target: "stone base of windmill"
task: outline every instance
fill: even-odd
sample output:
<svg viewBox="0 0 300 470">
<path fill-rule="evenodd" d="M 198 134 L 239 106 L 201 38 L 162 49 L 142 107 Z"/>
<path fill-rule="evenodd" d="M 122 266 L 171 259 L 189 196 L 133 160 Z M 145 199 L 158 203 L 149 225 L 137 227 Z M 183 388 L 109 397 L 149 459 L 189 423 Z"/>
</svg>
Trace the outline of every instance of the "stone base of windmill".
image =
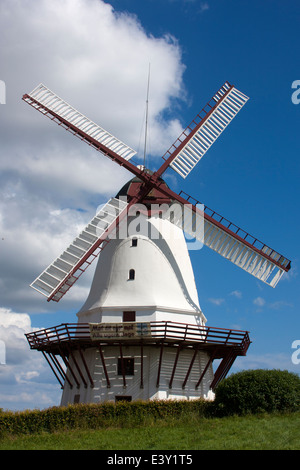
<svg viewBox="0 0 300 470">
<path fill-rule="evenodd" d="M 30 333 L 26 335 L 30 348 L 41 351 L 63 390 L 61 405 L 77 403 L 98 403 L 108 401 L 128 400 L 181 399 L 192 400 L 201 398 L 213 399 L 213 393 L 220 380 L 225 378 L 237 356 L 245 356 L 251 341 L 247 331 L 236 330 L 167 321 L 148 322 L 82 323 L 68 323 Z"/>
<path fill-rule="evenodd" d="M 207 368 L 203 377 L 201 377 L 210 359 L 209 355 L 205 352 L 192 349 L 181 350 L 177 347 L 173 347 L 162 344 L 155 346 L 121 346 L 101 347 L 101 354 L 98 347 L 85 351 L 85 358 L 88 368 L 92 375 L 93 387 L 86 379 L 86 386 L 81 382 L 78 388 L 75 384 L 70 367 L 67 373 L 71 386 L 66 380 L 62 396 L 61 405 L 66 405 L 70 403 L 97 403 L 107 401 L 127 400 L 182 399 L 192 400 L 201 398 L 212 399 L 214 395 L 210 388 L 214 376 L 211 363 Z M 73 356 L 79 364 L 81 355 L 77 351 Z M 76 369 L 75 362 L 70 360 L 70 365 L 75 374 Z"/>
</svg>

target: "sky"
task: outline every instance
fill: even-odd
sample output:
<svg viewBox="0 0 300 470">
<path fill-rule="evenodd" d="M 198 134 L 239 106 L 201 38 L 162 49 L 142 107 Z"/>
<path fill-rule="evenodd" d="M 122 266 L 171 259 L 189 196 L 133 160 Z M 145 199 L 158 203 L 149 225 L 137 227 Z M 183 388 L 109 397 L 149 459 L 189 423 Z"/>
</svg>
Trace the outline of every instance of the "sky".
<svg viewBox="0 0 300 470">
<path fill-rule="evenodd" d="M 83 113 L 137 151 L 136 163 L 142 163 L 148 70 L 150 64 L 148 147 L 147 164 L 151 170 L 159 169 L 165 152 L 225 81 L 229 81 L 251 98 L 185 181 L 171 169 L 163 176 L 173 191 L 185 191 L 293 261 L 292 268 L 274 289 L 254 278 L 207 248 L 190 252 L 201 307 L 210 326 L 248 330 L 252 341 L 246 357 L 237 359 L 231 371 L 255 368 L 285 369 L 300 374 L 300 355 L 294 346 L 300 343 L 299 302 L 299 215 L 300 91 L 299 48 L 300 6 L 298 0 L 206 0 L 39 0 L 0 0 L 0 336 L 0 408 L 16 410 L 59 406 L 61 393 L 60 387 L 41 353 L 29 349 L 24 333 L 78 320 L 76 315 L 88 295 L 94 268 L 90 268 L 59 303 L 49 302 L 28 286 L 37 275 L 56 258 L 93 216 L 98 206 L 114 195 L 132 177 L 129 173 L 43 117 L 20 99 L 41 82 Z"/>
</svg>

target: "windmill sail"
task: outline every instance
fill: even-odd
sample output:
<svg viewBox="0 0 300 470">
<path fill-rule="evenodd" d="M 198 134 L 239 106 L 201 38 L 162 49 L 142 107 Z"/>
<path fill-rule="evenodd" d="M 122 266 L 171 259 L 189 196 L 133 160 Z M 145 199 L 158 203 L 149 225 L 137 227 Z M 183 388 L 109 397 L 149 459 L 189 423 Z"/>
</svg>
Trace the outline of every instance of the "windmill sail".
<svg viewBox="0 0 300 470">
<path fill-rule="evenodd" d="M 146 171 L 132 164 L 129 160 L 135 153 L 132 149 L 77 111 L 42 84 L 37 87 L 29 94 L 23 95 L 23 100 L 96 149 L 115 161 L 138 177 L 141 182 L 140 191 L 136 191 L 129 204 L 138 203 L 154 189 L 168 197 L 172 201 L 179 202 L 181 209 L 193 201 L 191 213 L 182 229 L 222 256 L 262 281 L 275 288 L 284 272 L 288 272 L 292 264 L 289 260 L 205 206 L 202 211 L 197 208 L 198 201 L 183 193 L 177 194 L 162 184 L 160 177 L 169 166 L 185 178 L 191 171 L 248 100 L 248 97 L 227 82 L 225 83 L 186 129 L 164 156 L 164 162 L 156 173 Z M 52 300 L 58 301 L 73 284 L 108 242 L 108 237 L 128 210 L 128 203 L 117 199 L 112 198 L 71 244 L 30 286 Z M 171 211 L 169 220 L 175 224 L 182 223 L 182 219 Z M 101 226 L 105 213 L 111 216 L 107 224 Z M 198 218 L 202 218 L 202 223 L 197 223 Z"/>
<path fill-rule="evenodd" d="M 64 252 L 37 277 L 30 286 L 45 296 L 50 300 L 59 301 L 62 297 L 77 280 L 80 276 L 97 256 L 107 243 L 107 236 L 114 230 L 117 222 L 126 211 L 128 203 L 121 199 L 112 198 L 107 202 L 90 222 L 74 240 Z"/>
<path fill-rule="evenodd" d="M 227 82 L 225 83 L 196 117 L 166 153 L 163 158 L 167 160 L 165 167 L 170 166 L 181 176 L 185 179 L 188 175 L 224 130 L 245 104 L 249 98 Z"/>
<path fill-rule="evenodd" d="M 256 250 L 254 245 L 249 244 L 235 233 L 231 234 L 229 230 L 224 230 L 206 218 L 204 220 L 204 233 L 201 234 L 204 244 L 219 254 L 258 279 L 268 284 L 272 287 L 275 287 L 286 270 L 289 261 L 278 253 L 270 248 L 265 244 L 261 250 Z"/>
<path fill-rule="evenodd" d="M 280 254 L 231 222 L 189 196 L 182 192 L 178 195 L 174 193 L 169 188 L 163 190 L 178 203 L 177 210 L 173 208 L 171 211 L 167 211 L 165 217 L 173 223 L 183 229 L 185 232 L 233 263 L 258 279 L 266 283 L 272 287 L 275 287 L 285 272 L 289 271 L 291 264 L 290 260 Z M 199 205 L 203 207 L 203 211 L 198 209 Z M 187 199 L 183 199 L 182 195 L 187 196 Z M 193 199 L 194 204 L 189 203 Z M 186 215 L 182 219 L 182 213 Z"/>
<path fill-rule="evenodd" d="M 73 131 L 75 135 L 79 135 L 84 140 L 91 144 L 102 146 L 104 150 L 108 149 L 124 159 L 128 161 L 136 152 L 111 134 L 96 124 L 67 103 L 50 90 L 45 85 L 40 84 L 31 93 L 23 95 L 23 100 L 44 114 L 52 118 L 56 119 L 69 130 Z"/>
</svg>

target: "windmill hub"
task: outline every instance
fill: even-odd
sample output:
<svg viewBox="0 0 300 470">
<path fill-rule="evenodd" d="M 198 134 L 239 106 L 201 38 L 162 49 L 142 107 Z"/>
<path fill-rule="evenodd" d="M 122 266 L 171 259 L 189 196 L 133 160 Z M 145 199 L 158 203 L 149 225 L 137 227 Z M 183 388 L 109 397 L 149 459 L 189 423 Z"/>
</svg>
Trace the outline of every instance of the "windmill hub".
<svg viewBox="0 0 300 470">
<path fill-rule="evenodd" d="M 133 199 L 138 195 L 142 195 L 139 200 L 139 204 L 144 205 L 149 209 L 151 209 L 151 206 L 156 205 L 152 209 L 153 211 L 157 211 L 158 208 L 157 205 L 164 204 L 171 204 L 171 198 L 164 193 L 163 190 L 169 190 L 168 186 L 162 178 L 160 177 L 158 181 L 159 188 L 153 186 L 148 183 L 143 182 L 139 177 L 133 177 L 130 181 L 126 183 L 116 196 L 116 198 L 127 198 L 129 201 Z M 154 174 L 149 170 L 149 174 Z"/>
<path fill-rule="evenodd" d="M 111 400 L 127 400 L 165 398 L 195 399 L 201 397 L 209 397 L 219 382 L 226 376 L 237 356 L 244 356 L 250 344 L 248 332 L 206 326 L 206 319 L 200 307 L 193 271 L 184 237 L 183 231 L 258 279 L 274 287 L 291 266 L 289 260 L 225 218 L 185 193 L 172 191 L 161 177 L 169 167 L 185 179 L 247 101 L 248 97 L 227 82 L 215 94 L 164 155 L 161 167 L 155 173 L 142 166 L 136 166 L 129 161 L 136 152 L 75 109 L 42 84 L 23 97 L 24 101 L 89 145 L 132 173 L 134 177 L 112 198 L 104 205 L 61 255 L 34 280 L 30 286 L 46 297 L 57 302 L 63 297 L 101 252 L 89 294 L 78 315 L 78 323 L 66 324 L 27 334 L 30 347 L 41 351 L 63 389 L 62 404 Z M 220 360 L 217 370 L 213 370 L 214 359 Z"/>
</svg>

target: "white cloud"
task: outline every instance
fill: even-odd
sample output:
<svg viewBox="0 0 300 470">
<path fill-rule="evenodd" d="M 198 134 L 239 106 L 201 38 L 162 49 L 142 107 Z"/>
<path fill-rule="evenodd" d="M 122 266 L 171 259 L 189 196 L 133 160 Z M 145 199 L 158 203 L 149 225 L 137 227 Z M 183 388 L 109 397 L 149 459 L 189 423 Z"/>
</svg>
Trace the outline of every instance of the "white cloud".
<svg viewBox="0 0 300 470">
<path fill-rule="evenodd" d="M 73 239 L 94 214 L 95 208 L 115 194 L 132 175 L 54 124 L 22 101 L 20 97 L 42 82 L 76 108 L 142 154 L 140 139 L 146 97 L 148 64 L 151 63 L 149 122 L 150 147 L 154 156 L 150 159 L 156 167 L 157 156 L 163 154 L 180 134 L 182 127 L 177 118 L 171 118 L 173 106 L 186 98 L 183 82 L 184 66 L 182 62 L 180 46 L 172 36 L 154 37 L 147 34 L 135 16 L 114 11 L 111 5 L 100 0 L 27 0 L 1 0 L 0 5 L 0 35 L 2 47 L 0 51 L 1 77 L 6 83 L 7 98 L 0 120 L 0 246 L 1 252 L 0 281 L 2 305 L 17 310 L 23 308 L 29 311 L 54 308 L 27 286 Z M 80 281 L 80 287 L 62 301 L 74 306 L 84 302 L 89 276 L 84 275 Z"/>
<path fill-rule="evenodd" d="M 0 327 L 6 327 L 4 328 L 13 327 L 17 327 L 20 331 L 24 330 L 29 330 L 31 327 L 31 323 L 30 316 L 26 313 L 15 313 L 13 312 L 9 309 L 4 308 L 0 308 Z"/>
<path fill-rule="evenodd" d="M 282 280 L 287 281 L 291 281 L 298 277 L 298 260 L 293 258 L 292 267 L 287 273 L 286 271 L 282 277 Z"/>
<path fill-rule="evenodd" d="M 236 290 L 232 291 L 229 295 L 238 298 L 236 299 L 241 299 L 242 297 L 242 292 L 238 290 Z"/>
<path fill-rule="evenodd" d="M 263 307 L 268 308 L 274 310 L 278 310 L 282 309 L 289 308 L 293 307 L 293 304 L 284 300 L 277 300 L 273 302 L 269 303 L 267 303 L 265 299 L 261 297 L 258 297 L 253 300 L 253 304 L 257 306 L 258 307 Z"/>
<path fill-rule="evenodd" d="M 218 306 L 222 305 L 225 301 L 225 299 L 221 298 L 209 298 L 208 301 L 217 306 Z"/>
<path fill-rule="evenodd" d="M 285 301 L 281 301 L 280 300 L 273 302 L 270 305 L 269 303 L 269 308 L 276 310 L 279 310 L 283 308 L 292 308 L 293 306 L 293 304 L 289 302 Z"/>
<path fill-rule="evenodd" d="M 247 353 L 247 357 L 238 357 L 235 362 L 230 372 L 231 373 L 246 369 L 271 369 L 290 370 L 288 371 L 299 373 L 299 366 L 292 363 L 292 349 L 291 354 L 279 353 L 269 353 L 262 355 Z"/>
<path fill-rule="evenodd" d="M 30 203 L 30 198 L 26 197 L 23 201 L 13 197 L 0 202 L 0 212 L 3 216 L 0 221 L 1 273 L 1 304 L 16 308 L 29 307 L 31 311 L 41 308 L 41 300 L 45 303 L 45 299 L 29 288 L 29 285 L 42 270 L 66 248 L 79 232 L 90 218 L 94 215 L 94 210 L 86 213 L 71 209 L 53 210 L 53 206 L 49 202 L 42 199 L 35 206 Z M 34 306 L 37 301 L 37 307 Z"/>
<path fill-rule="evenodd" d="M 202 2 L 200 5 L 199 12 L 202 13 L 208 10 L 209 8 L 209 4 L 206 2 Z"/>
<path fill-rule="evenodd" d="M 59 400 L 60 392 L 49 367 L 41 354 L 30 350 L 29 346 L 25 337 L 25 333 L 29 333 L 34 330 L 31 325 L 30 316 L 26 313 L 16 313 L 9 309 L 0 308 L 0 341 L 5 347 L 5 362 L 0 364 L 0 408 L 17 410 L 36 407 L 41 408 L 52 405 L 59 404 Z"/>
<path fill-rule="evenodd" d="M 0 127 L 0 251 L 1 255 L 0 274 L 1 303 L 0 316 L 0 340 L 6 343 L 6 365 L 0 365 L 0 407 L 47 406 L 58 403 L 60 394 L 56 380 L 41 354 L 29 349 L 24 333 L 32 330 L 29 313 L 57 311 L 57 303 L 49 303 L 28 286 L 41 271 L 59 255 L 94 215 L 96 207 L 115 194 L 133 176 L 59 127 L 22 101 L 21 97 L 42 82 L 80 111 L 143 155 L 142 140 L 149 62 L 151 67 L 149 106 L 149 147 L 152 151 L 151 164 L 158 168 L 160 161 L 156 158 L 165 152 L 181 132 L 182 126 L 172 111 L 187 99 L 183 83 L 184 66 L 182 62 L 180 46 L 172 36 L 155 37 L 147 34 L 135 16 L 114 11 L 111 5 L 100 0 L 1 0 L 0 5 L 0 38 L 2 46 L 0 50 L 1 77 L 6 87 L 6 104 L 1 106 Z M 91 267 L 58 305 L 63 310 L 78 311 L 87 296 L 93 271 Z"/>
<path fill-rule="evenodd" d="M 45 146 L 49 147 L 44 134 L 55 135 L 49 123 L 44 123 L 20 101 L 22 94 L 29 91 L 41 81 L 89 117 L 118 135 L 120 139 L 133 146 L 138 147 L 140 125 L 145 106 L 148 66 L 151 62 L 150 104 L 153 144 L 157 153 L 166 150 L 164 140 L 177 138 L 180 126 L 176 120 L 167 121 L 163 119 L 162 113 L 171 106 L 174 99 L 184 97 L 184 92 L 182 78 L 184 67 L 181 61 L 181 50 L 175 39 L 167 35 L 158 39 L 147 35 L 135 16 L 127 14 L 116 14 L 110 5 L 98 0 L 47 0 L 20 2 L 16 0 L 2 1 L 0 12 L 2 17 L 2 27 L 10 47 L 10 56 L 5 56 L 9 75 L 6 80 L 7 88 L 11 93 L 20 92 L 12 97 L 20 109 L 20 114 L 14 117 L 30 131 L 32 125 L 37 131 L 35 137 L 41 142 L 41 129 Z M 22 24 L 22 33 L 16 32 Z M 19 79 L 22 71 L 22 85 Z M 24 14 L 27 19 L 24 23 Z"/>
<path fill-rule="evenodd" d="M 253 300 L 253 304 L 259 307 L 263 307 L 266 303 L 265 299 L 262 298 L 262 297 L 258 297 Z"/>
</svg>

